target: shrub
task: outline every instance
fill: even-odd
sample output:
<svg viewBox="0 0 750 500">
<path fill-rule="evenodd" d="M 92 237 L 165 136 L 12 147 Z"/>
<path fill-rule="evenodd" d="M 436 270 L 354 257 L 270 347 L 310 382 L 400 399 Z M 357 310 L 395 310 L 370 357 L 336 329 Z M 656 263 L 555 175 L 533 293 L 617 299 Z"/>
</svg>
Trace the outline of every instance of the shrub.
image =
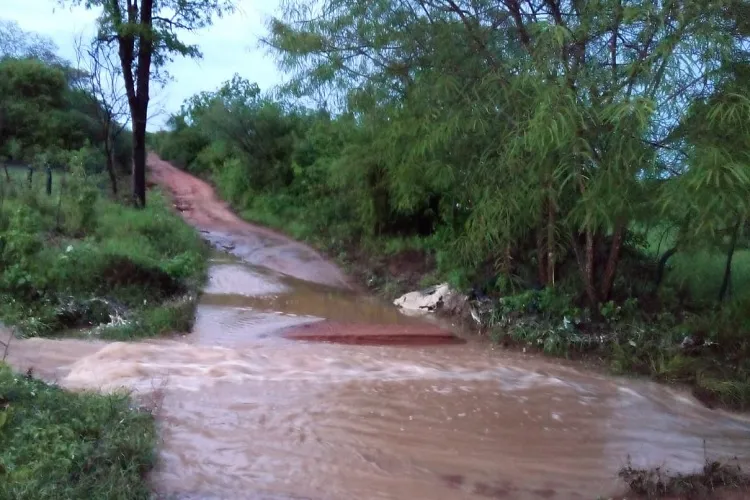
<svg viewBox="0 0 750 500">
<path fill-rule="evenodd" d="M 163 301 L 197 289 L 202 283 L 206 269 L 207 247 L 196 232 L 170 211 L 164 198 L 155 193 L 146 209 L 139 210 L 121 205 L 99 196 L 99 191 L 91 184 L 95 179 L 86 174 L 79 162 L 68 178 L 67 189 L 62 192 L 62 232 L 56 231 L 55 205 L 41 191 L 25 190 L 6 201 L 1 220 L 5 229 L 0 235 L 0 297 L 9 299 L 0 304 L 0 319 L 16 326 L 26 335 L 51 335 L 65 329 L 109 322 L 111 310 L 105 314 L 90 307 L 98 297 L 113 308 L 131 308 L 134 315 L 147 315 Z M 143 322 L 139 336 L 153 335 L 168 330 L 164 321 Z M 164 315 L 175 330 L 184 328 L 185 318 Z M 186 310 L 192 315 L 194 300 Z"/>
</svg>

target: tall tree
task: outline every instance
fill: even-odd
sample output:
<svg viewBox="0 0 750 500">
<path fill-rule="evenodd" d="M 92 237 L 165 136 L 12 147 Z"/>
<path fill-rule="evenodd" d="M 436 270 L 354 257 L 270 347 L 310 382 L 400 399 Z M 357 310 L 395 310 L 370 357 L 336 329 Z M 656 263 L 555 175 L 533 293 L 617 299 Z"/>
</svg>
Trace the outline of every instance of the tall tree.
<svg viewBox="0 0 750 500">
<path fill-rule="evenodd" d="M 215 16 L 220 16 L 233 10 L 233 0 L 140 0 L 61 0 L 76 5 L 84 5 L 88 8 L 101 8 L 98 39 L 102 43 L 116 43 L 130 112 L 133 131 L 133 153 L 132 192 L 134 200 L 139 206 L 145 206 L 146 133 L 151 83 L 153 69 L 160 69 L 176 55 L 198 58 L 202 56 L 197 46 L 185 44 L 177 37 L 180 31 L 192 31 L 203 28 L 211 24 Z"/>
<path fill-rule="evenodd" d="M 409 208 L 431 191 L 448 193 L 471 212 L 457 244 L 471 261 L 495 260 L 508 273 L 512 263 L 534 254 L 540 283 L 553 287 L 558 264 L 572 257 L 579 267 L 582 286 L 592 307 L 611 298 L 628 229 L 659 212 L 658 180 L 683 175 L 695 165 L 675 151 L 670 139 L 694 101 L 705 99 L 725 76 L 724 61 L 747 56 L 747 32 L 729 12 L 746 1 L 666 0 L 324 0 L 314 1 L 287 0 L 283 17 L 271 21 L 266 42 L 278 53 L 282 67 L 295 72 L 288 89 L 301 94 L 316 95 L 324 88 L 374 132 L 370 144 L 377 176 L 371 186 L 387 186 L 395 207 Z M 733 104 L 718 111 L 726 116 L 745 116 L 742 106 Z"/>
</svg>

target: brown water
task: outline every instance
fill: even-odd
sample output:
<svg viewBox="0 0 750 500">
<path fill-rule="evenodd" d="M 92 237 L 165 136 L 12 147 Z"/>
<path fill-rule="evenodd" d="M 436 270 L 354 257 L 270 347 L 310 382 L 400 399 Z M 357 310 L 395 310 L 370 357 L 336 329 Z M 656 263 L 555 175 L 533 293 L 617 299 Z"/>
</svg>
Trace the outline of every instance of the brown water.
<svg viewBox="0 0 750 500">
<path fill-rule="evenodd" d="M 224 233 L 213 232 L 210 221 L 199 225 L 211 240 L 224 242 L 235 256 L 216 255 L 192 335 L 131 344 L 38 339 L 13 342 L 9 361 L 20 371 L 33 366 L 37 374 L 71 389 L 115 390 L 123 386 L 158 405 L 160 463 L 152 478 L 154 488 L 166 497 L 189 499 L 307 499 L 324 500 L 381 499 L 543 499 L 592 498 L 617 492 L 616 473 L 630 455 L 636 465 L 668 465 L 686 472 L 702 465 L 706 451 L 713 457 L 738 457 L 742 463 L 750 463 L 750 423 L 742 418 L 706 409 L 682 391 L 642 381 L 617 379 L 579 370 L 565 363 L 494 349 L 473 341 L 460 345 L 394 347 L 345 345 L 289 341 L 280 334 L 301 325 L 327 320 L 353 332 L 360 326 L 388 331 L 421 324 L 377 300 L 349 289 L 338 271 L 312 251 L 278 236 L 257 239 L 254 227 L 234 226 Z"/>
</svg>

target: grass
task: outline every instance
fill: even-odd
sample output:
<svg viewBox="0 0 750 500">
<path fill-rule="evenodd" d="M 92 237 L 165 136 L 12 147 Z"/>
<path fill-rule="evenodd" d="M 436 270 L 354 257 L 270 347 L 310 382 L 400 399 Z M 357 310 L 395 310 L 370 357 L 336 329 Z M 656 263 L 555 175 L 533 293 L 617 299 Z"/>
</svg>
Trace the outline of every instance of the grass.
<svg viewBox="0 0 750 500">
<path fill-rule="evenodd" d="M 652 499 L 666 498 L 699 499 L 716 498 L 716 495 L 730 490 L 745 491 L 750 487 L 750 476 L 736 464 L 731 465 L 717 461 L 707 460 L 704 466 L 700 471 L 690 474 L 673 473 L 661 467 L 649 469 L 636 469 L 629 463 L 619 471 L 619 476 L 628 486 L 631 492 L 641 498 Z"/>
<path fill-rule="evenodd" d="M 37 172 L 30 187 L 24 169 L 11 169 L 11 183 L 0 173 L 0 320 L 27 336 L 88 335 L 127 341 L 176 331 L 188 331 L 193 323 L 197 295 L 206 277 L 208 249 L 196 232 L 171 211 L 164 196 L 152 191 L 147 209 L 139 210 L 105 196 L 107 185 L 101 178 L 72 173 L 55 175 L 51 196 L 46 195 L 46 176 Z M 153 414 L 133 407 L 127 394 L 72 393 L 15 372 L 0 362 L 0 498 L 33 500 L 85 498 L 146 499 L 153 497 L 145 477 L 154 465 L 156 437 Z"/>
<path fill-rule="evenodd" d="M 112 325 L 108 324 L 100 326 L 95 332 L 97 336 L 104 339 L 121 341 L 126 340 L 132 340 L 177 332 L 188 332 L 192 329 L 197 301 L 197 295 L 186 295 L 175 300 L 152 307 L 148 307 L 132 312 L 129 319 L 120 324 Z"/>
<path fill-rule="evenodd" d="M 44 176 L 36 175 L 34 184 L 30 189 L 17 169 L 11 184 L 3 183 L 0 213 L 0 320 L 15 327 L 21 334 L 29 336 L 49 336 L 111 323 L 111 327 L 92 330 L 105 338 L 140 338 L 175 331 L 185 331 L 191 324 L 197 295 L 206 276 L 208 249 L 197 233 L 170 209 L 166 199 L 158 192 L 151 192 L 147 208 L 139 210 L 105 197 L 102 190 L 107 185 L 99 179 L 69 174 L 55 178 L 52 196 L 46 196 Z"/>
<path fill-rule="evenodd" d="M 717 299 L 726 262 L 726 256 L 716 252 L 703 251 L 679 254 L 673 256 L 672 268 L 668 278 L 671 282 L 686 288 L 695 299 L 707 302 Z M 733 298 L 745 298 L 750 297 L 750 250 L 740 249 L 735 252 L 732 261 L 732 287 L 731 292 Z"/>
<path fill-rule="evenodd" d="M 573 307 L 570 300 L 556 291 L 545 289 L 505 297 L 497 303 L 488 321 L 492 339 L 503 344 L 518 344 L 550 355 L 591 360 L 603 363 L 619 375 L 639 374 L 667 383 L 685 384 L 693 388 L 693 395 L 710 407 L 719 406 L 740 410 L 750 409 L 750 309 L 747 299 L 737 300 L 720 309 L 703 311 L 699 314 L 685 313 L 679 316 L 666 312 L 648 314 L 634 304 L 613 307 L 607 304 L 602 309 L 609 315 L 593 321 L 590 312 Z"/>
<path fill-rule="evenodd" d="M 156 435 L 153 416 L 147 411 L 132 408 L 126 395 L 101 395 L 89 393 L 71 393 L 25 376 L 15 374 L 0 362 L 0 498 L 21 500 L 94 499 L 128 500 L 149 499 L 152 495 L 145 479 L 154 464 Z"/>
<path fill-rule="evenodd" d="M 677 252 L 669 261 L 669 271 L 666 276 L 666 284 L 685 289 L 695 301 L 709 303 L 717 299 L 726 263 L 726 255 L 719 250 L 696 249 Z M 732 285 L 731 292 L 733 298 L 750 298 L 750 249 L 744 248 L 737 248 L 732 258 Z M 653 228 L 646 235 L 646 252 L 654 258 L 658 258 L 674 244 L 676 231 L 662 228 Z"/>
</svg>

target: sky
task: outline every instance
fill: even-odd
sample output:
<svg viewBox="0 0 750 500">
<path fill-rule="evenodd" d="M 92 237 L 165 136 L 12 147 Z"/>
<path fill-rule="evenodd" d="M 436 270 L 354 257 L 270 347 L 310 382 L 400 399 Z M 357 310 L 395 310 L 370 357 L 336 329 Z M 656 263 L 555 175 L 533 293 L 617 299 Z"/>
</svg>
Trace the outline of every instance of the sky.
<svg viewBox="0 0 750 500">
<path fill-rule="evenodd" d="M 213 26 L 193 33 L 182 34 L 183 41 L 199 45 L 204 57 L 200 60 L 177 58 L 167 68 L 173 79 L 166 87 L 153 93 L 151 103 L 153 117 L 150 121 L 153 128 L 160 128 L 170 113 L 178 111 L 183 101 L 197 92 L 215 89 L 236 73 L 259 85 L 262 90 L 268 90 L 281 83 L 283 78 L 273 59 L 259 43 L 259 37 L 265 33 L 265 21 L 277 11 L 279 0 L 236 0 L 238 12 L 217 21 Z M 82 7 L 60 7 L 58 0 L 0 0 L 0 18 L 17 22 L 22 29 L 48 36 L 56 43 L 60 56 L 70 61 L 75 61 L 75 39 L 84 34 L 84 40 L 95 33 L 97 11 L 88 11 Z"/>
</svg>

